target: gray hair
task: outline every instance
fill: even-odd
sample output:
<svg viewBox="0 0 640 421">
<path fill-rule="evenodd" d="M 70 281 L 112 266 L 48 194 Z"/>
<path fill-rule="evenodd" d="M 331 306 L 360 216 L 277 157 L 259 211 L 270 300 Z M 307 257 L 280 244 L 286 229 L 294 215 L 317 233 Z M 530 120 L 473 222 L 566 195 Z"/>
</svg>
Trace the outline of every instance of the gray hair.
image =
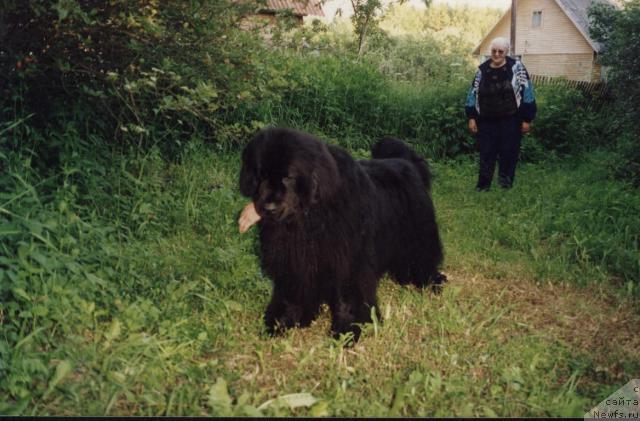
<svg viewBox="0 0 640 421">
<path fill-rule="evenodd" d="M 507 38 L 503 37 L 500 37 L 496 38 L 491 41 L 490 48 L 497 47 L 495 48 L 500 48 L 504 49 L 506 53 L 509 53 L 510 47 L 510 42 Z"/>
</svg>

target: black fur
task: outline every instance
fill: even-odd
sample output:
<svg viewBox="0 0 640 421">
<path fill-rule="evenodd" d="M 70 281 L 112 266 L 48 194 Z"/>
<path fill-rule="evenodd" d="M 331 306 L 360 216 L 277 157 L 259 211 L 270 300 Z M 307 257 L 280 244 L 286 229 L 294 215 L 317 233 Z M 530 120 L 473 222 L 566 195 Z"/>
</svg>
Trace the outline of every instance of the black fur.
<svg viewBox="0 0 640 421">
<path fill-rule="evenodd" d="M 265 314 L 265 321 L 268 331 L 273 334 L 294 326 L 308 326 L 315 317 L 322 303 L 328 303 L 332 314 L 332 331 L 337 335 L 352 331 L 357 341 L 360 331 L 358 323 L 371 322 L 371 307 L 377 307 L 376 290 L 380 279 L 387 271 L 398 283 L 438 287 L 447 279 L 437 271 L 443 257 L 433 206 L 428 189 L 431 177 L 427 164 L 402 142 L 394 139 L 381 139 L 373 148 L 373 160 L 356 161 L 343 149 L 326 144 L 309 134 L 284 128 L 271 128 L 259 131 L 243 151 L 239 186 L 242 194 L 252 199 L 262 219 L 259 223 L 260 257 L 263 270 L 274 281 L 273 295 Z"/>
</svg>

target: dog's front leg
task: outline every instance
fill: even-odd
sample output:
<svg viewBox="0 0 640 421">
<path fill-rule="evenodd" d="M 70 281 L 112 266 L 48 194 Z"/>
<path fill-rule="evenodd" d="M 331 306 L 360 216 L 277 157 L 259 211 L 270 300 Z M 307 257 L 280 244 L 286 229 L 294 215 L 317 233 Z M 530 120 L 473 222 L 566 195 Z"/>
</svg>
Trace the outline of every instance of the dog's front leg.
<svg viewBox="0 0 640 421">
<path fill-rule="evenodd" d="M 303 310 L 301 306 L 291 301 L 290 297 L 287 297 L 284 292 L 284 288 L 280 288 L 277 283 L 274 287 L 273 295 L 264 315 L 264 321 L 268 332 L 271 336 L 281 334 L 287 329 L 293 327 L 299 324 L 303 315 Z"/>
</svg>

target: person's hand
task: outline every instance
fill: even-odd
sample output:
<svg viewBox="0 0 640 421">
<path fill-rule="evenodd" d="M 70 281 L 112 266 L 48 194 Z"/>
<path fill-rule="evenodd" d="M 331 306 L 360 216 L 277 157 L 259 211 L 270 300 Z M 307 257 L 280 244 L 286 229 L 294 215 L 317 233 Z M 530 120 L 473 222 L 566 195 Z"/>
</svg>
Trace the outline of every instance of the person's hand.
<svg viewBox="0 0 640 421">
<path fill-rule="evenodd" d="M 531 123 L 523 121 L 521 127 L 521 132 L 524 134 L 530 133 L 529 132 L 531 128 Z"/>
<path fill-rule="evenodd" d="M 253 201 L 245 206 L 242 212 L 238 221 L 239 227 L 239 232 L 244 233 L 261 219 L 260 215 L 257 214 Z"/>
<path fill-rule="evenodd" d="M 468 124 L 469 129 L 471 133 L 476 134 L 478 131 L 477 124 L 475 119 L 469 119 Z"/>
</svg>

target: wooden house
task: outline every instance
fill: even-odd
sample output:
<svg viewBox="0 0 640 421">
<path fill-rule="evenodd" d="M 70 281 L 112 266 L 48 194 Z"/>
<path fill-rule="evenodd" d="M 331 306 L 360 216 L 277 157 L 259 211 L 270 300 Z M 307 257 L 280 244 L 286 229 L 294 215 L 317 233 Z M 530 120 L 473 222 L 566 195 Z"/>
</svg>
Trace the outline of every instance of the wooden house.
<svg viewBox="0 0 640 421">
<path fill-rule="evenodd" d="M 301 25 L 305 16 L 324 16 L 321 5 L 319 0 L 267 0 L 265 8 L 260 8 L 258 12 L 258 16 L 271 21 L 275 20 L 277 13 L 289 10 L 296 21 Z"/>
<path fill-rule="evenodd" d="M 600 81 L 604 75 L 597 56 L 602 46 L 589 36 L 589 20 L 587 12 L 592 3 L 596 2 L 618 7 L 612 0 L 518 0 L 516 4 L 516 32 L 515 53 L 513 47 L 511 54 L 520 57 L 530 74 L 540 76 L 562 76 L 570 80 L 589 81 Z M 511 10 L 509 9 L 485 36 L 473 52 L 483 60 L 490 56 L 490 42 L 497 37 L 504 37 L 510 40 L 511 22 Z"/>
</svg>

